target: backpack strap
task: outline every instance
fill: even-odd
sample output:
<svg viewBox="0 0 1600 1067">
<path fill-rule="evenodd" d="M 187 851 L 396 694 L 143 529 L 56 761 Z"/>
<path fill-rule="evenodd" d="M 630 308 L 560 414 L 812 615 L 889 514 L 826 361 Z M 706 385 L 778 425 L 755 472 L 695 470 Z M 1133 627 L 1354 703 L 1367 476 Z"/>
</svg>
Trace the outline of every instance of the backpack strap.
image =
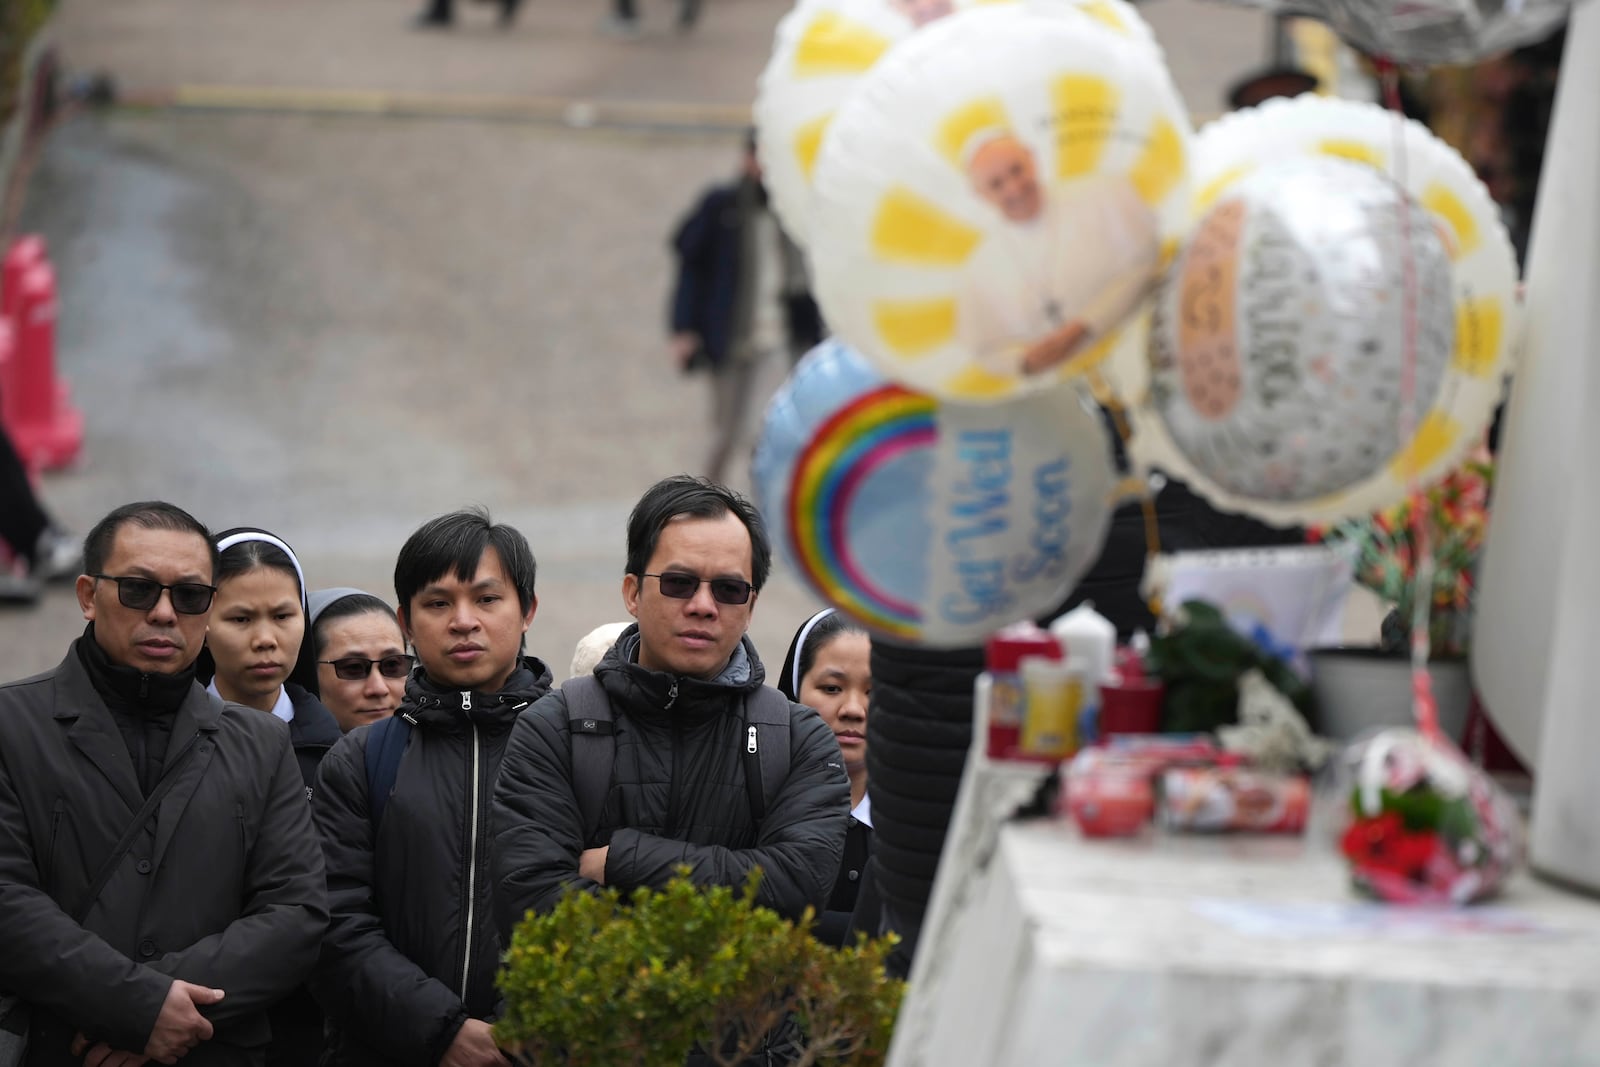
<svg viewBox="0 0 1600 1067">
<path fill-rule="evenodd" d="M 599 830 L 605 802 L 609 793 L 615 756 L 615 731 L 610 700 L 598 679 L 593 674 L 571 678 L 561 686 L 567 709 L 574 793 L 583 823 L 583 843 L 587 848 Z"/>
<path fill-rule="evenodd" d="M 387 802 L 395 787 L 400 763 L 409 742 L 412 726 L 411 720 L 397 714 L 376 722 L 369 728 L 365 748 L 365 763 L 369 812 L 375 840 L 377 829 L 381 824 Z"/>
<path fill-rule="evenodd" d="M 746 786 L 749 793 L 750 808 L 758 837 L 770 802 L 778 793 L 788 776 L 791 760 L 791 702 L 778 690 L 769 686 L 762 686 L 747 695 L 744 705 L 746 736 L 743 750 Z"/>
</svg>

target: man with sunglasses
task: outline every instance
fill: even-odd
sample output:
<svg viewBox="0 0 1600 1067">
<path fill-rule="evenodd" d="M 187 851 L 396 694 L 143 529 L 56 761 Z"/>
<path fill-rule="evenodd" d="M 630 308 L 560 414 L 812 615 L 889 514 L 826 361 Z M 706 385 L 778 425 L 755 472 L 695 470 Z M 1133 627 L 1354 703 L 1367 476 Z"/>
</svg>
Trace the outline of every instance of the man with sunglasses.
<svg viewBox="0 0 1600 1067">
<path fill-rule="evenodd" d="M 150 1060 L 191 1064 L 264 1064 L 270 1031 L 265 1010 L 304 981 L 315 962 L 327 919 L 323 865 L 287 729 L 280 720 L 209 695 L 193 678 L 213 599 L 217 554 L 205 526 L 167 502 L 143 502 L 115 509 L 88 534 L 76 595 L 88 626 L 58 668 L 0 688 L 0 996 L 14 995 L 6 1029 L 28 1031 L 26 1065 L 89 1064 L 132 1067 Z"/>
<path fill-rule="evenodd" d="M 419 528 L 401 548 L 394 571 L 399 620 L 419 664 L 393 717 L 348 733 L 324 759 L 312 805 L 327 859 L 332 918 L 313 988 L 335 1032 L 324 1062 L 332 1067 L 407 1065 L 411 1067 L 501 1067 L 509 1063 L 494 1043 L 489 1022 L 499 999 L 493 982 L 501 957 L 491 898 L 491 791 L 518 713 L 548 692 L 553 677 L 541 659 L 523 656 L 523 639 L 537 609 L 535 559 L 523 534 L 477 510 L 442 515 Z"/>
<path fill-rule="evenodd" d="M 503 933 L 529 909 L 547 912 L 568 888 L 663 886 L 684 865 L 702 885 L 741 886 L 754 866 L 763 869 L 758 902 L 792 918 L 827 901 L 842 854 L 848 825 L 849 789 L 838 744 L 821 717 L 764 685 L 765 670 L 745 631 L 770 566 L 770 550 L 760 515 L 743 496 L 704 479 L 681 476 L 662 480 L 644 494 L 629 518 L 623 602 L 637 623 L 625 631 L 589 678 L 575 679 L 522 714 L 515 727 L 495 793 L 498 906 Z M 595 720 L 609 719 L 602 750 L 611 756 L 610 773 L 600 782 L 584 780 L 596 765 L 588 747 Z M 774 774 L 762 762 L 773 751 L 785 755 Z M 602 799 L 592 817 L 585 814 L 584 796 Z M 571 714 L 596 699 L 602 714 Z"/>
</svg>

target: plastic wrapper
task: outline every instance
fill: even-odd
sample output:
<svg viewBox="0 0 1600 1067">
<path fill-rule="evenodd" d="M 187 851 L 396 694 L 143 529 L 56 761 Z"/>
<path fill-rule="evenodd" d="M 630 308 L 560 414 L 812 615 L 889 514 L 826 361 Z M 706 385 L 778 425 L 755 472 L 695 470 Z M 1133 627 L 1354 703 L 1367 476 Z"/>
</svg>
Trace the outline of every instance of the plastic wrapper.
<svg viewBox="0 0 1600 1067">
<path fill-rule="evenodd" d="M 1311 794 L 1309 782 L 1304 776 L 1279 774 L 1240 767 L 1183 767 L 1164 770 L 1160 780 L 1160 820 L 1167 830 L 1193 832 L 1301 833 L 1309 817 Z"/>
<path fill-rule="evenodd" d="M 1278 14 L 1316 18 L 1329 24 L 1348 44 L 1369 55 L 1411 65 L 1467 64 L 1499 52 L 1536 42 L 1548 36 L 1567 19 L 1570 0 L 1232 0 L 1240 5 L 1265 9 Z"/>
<path fill-rule="evenodd" d="M 887 381 L 850 348 L 831 340 L 806 356 L 768 404 L 752 467 L 756 500 L 781 555 L 819 596 L 873 631 L 904 643 L 956 648 L 977 645 L 1004 624 L 1042 615 L 1061 602 L 1100 553 L 1111 514 L 1113 477 L 1108 437 L 1098 416 L 1072 388 L 994 405 L 945 404 Z"/>
<path fill-rule="evenodd" d="M 1332 808 L 1330 822 L 1358 892 L 1392 904 L 1463 904 L 1488 898 L 1498 892 L 1521 862 L 1524 846 L 1521 818 L 1509 796 L 1444 737 L 1427 738 L 1411 729 L 1390 729 L 1348 747 L 1339 758 L 1325 801 Z"/>
</svg>

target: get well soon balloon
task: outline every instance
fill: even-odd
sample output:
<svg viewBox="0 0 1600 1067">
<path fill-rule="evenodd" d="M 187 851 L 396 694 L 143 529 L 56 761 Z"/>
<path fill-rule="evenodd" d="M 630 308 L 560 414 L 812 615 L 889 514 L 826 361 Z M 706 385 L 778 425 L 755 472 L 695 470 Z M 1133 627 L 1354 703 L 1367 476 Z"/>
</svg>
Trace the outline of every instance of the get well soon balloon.
<svg viewBox="0 0 1600 1067">
<path fill-rule="evenodd" d="M 1285 524 L 1326 522 L 1379 510 L 1452 469 L 1488 426 L 1512 358 L 1516 318 L 1514 258 L 1492 202 L 1460 157 L 1418 126 L 1375 107 L 1304 97 L 1232 115 L 1204 131 L 1196 148 L 1196 184 L 1203 215 L 1156 301 L 1152 328 L 1150 405 L 1156 417 L 1140 419 L 1136 456 L 1183 478 L 1219 506 Z"/>
<path fill-rule="evenodd" d="M 1115 34 L 1155 47 L 1153 33 L 1132 6 L 1120 0 L 953 0 L 801 0 L 777 27 L 772 55 L 760 79 L 754 110 L 758 149 L 771 202 L 790 237 L 803 247 L 808 246 L 812 227 L 812 181 L 823 138 L 830 121 L 863 76 L 877 64 L 897 42 L 958 9 L 1019 2 L 1042 12 L 1067 12 L 1069 17 L 1087 16 Z"/>
<path fill-rule="evenodd" d="M 1152 44 L 1115 30 L 1080 10 L 1048 13 L 1037 3 L 995 5 L 957 13 L 909 37 L 866 76 L 830 124 L 816 168 L 812 254 L 818 295 L 831 326 L 895 381 L 948 400 L 993 402 L 1060 382 L 1092 367 L 1109 352 L 1117 330 L 1149 292 L 1166 244 L 1174 243 L 1189 209 L 1187 115 Z"/>
<path fill-rule="evenodd" d="M 780 553 L 820 596 L 874 631 L 900 641 L 942 647 L 974 646 L 1003 624 L 1044 613 L 1061 602 L 1100 552 L 1111 508 L 1113 474 L 1106 435 L 1097 413 L 1083 405 L 1075 389 L 1060 389 L 1001 405 L 946 405 L 883 379 L 861 356 L 839 342 L 827 342 L 806 357 L 769 404 L 752 467 L 756 498 Z"/>
</svg>

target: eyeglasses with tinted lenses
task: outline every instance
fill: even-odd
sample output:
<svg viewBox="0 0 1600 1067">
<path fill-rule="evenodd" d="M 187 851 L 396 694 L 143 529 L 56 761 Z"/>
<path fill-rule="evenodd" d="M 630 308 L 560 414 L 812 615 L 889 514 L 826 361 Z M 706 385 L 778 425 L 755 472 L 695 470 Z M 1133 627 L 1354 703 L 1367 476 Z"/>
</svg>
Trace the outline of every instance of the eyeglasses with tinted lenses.
<svg viewBox="0 0 1600 1067">
<path fill-rule="evenodd" d="M 396 654 L 376 660 L 353 656 L 329 661 L 317 661 L 333 666 L 337 678 L 348 681 L 361 681 L 367 678 L 374 665 L 383 677 L 391 679 L 401 679 L 408 676 L 414 663 L 414 657 L 406 654 Z"/>
<path fill-rule="evenodd" d="M 120 577 L 93 573 L 92 578 L 117 582 L 119 603 L 123 606 L 134 610 L 147 611 L 157 605 L 163 591 L 170 591 L 172 608 L 177 613 L 193 615 L 205 614 L 209 610 L 216 590 L 214 586 L 197 583 L 177 583 L 169 585 L 146 578 L 132 576 Z"/>
<path fill-rule="evenodd" d="M 659 574 L 644 573 L 642 577 L 658 579 L 661 593 L 665 596 L 676 599 L 692 599 L 703 582 L 710 585 L 713 600 L 724 605 L 743 605 L 749 601 L 753 588 L 751 584 L 740 579 L 728 578 L 703 579 L 695 575 L 682 572 L 667 572 Z"/>
</svg>

